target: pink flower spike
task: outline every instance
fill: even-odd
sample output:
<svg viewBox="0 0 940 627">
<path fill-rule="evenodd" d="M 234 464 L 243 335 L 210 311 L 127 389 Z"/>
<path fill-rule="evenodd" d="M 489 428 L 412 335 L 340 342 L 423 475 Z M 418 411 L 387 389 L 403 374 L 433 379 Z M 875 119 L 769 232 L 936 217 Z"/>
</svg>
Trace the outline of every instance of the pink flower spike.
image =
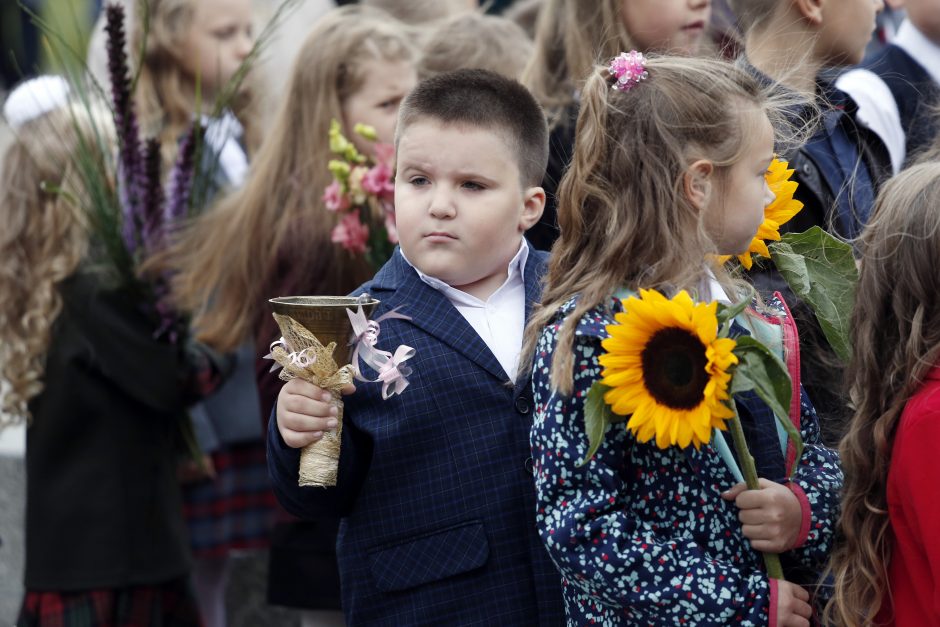
<svg viewBox="0 0 940 627">
<path fill-rule="evenodd" d="M 629 53 L 623 52 L 619 55 L 611 60 L 608 70 L 617 79 L 614 83 L 612 87 L 620 91 L 626 92 L 648 78 L 649 74 L 646 68 L 646 60 L 642 53 L 633 50 Z"/>
<path fill-rule="evenodd" d="M 343 215 L 340 222 L 333 228 L 331 239 L 333 243 L 338 243 L 346 249 L 355 254 L 362 254 L 366 251 L 369 234 L 369 227 L 360 221 L 358 210 L 354 210 Z"/>
<path fill-rule="evenodd" d="M 334 181 L 324 190 L 323 200 L 327 209 L 331 211 L 345 211 L 350 205 L 348 197 L 342 193 L 342 189 L 338 181 Z"/>
</svg>

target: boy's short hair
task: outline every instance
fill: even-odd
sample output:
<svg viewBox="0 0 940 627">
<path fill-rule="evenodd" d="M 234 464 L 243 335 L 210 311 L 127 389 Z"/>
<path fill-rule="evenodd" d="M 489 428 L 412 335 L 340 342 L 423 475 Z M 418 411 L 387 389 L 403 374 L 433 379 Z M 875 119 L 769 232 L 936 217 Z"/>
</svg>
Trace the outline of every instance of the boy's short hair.
<svg viewBox="0 0 940 627">
<path fill-rule="evenodd" d="M 461 69 L 431 77 L 419 83 L 400 105 L 396 139 L 413 123 L 429 118 L 446 125 L 464 125 L 501 131 L 511 148 L 515 150 L 521 178 L 524 185 L 533 186 L 540 185 L 545 173 L 548 157 L 548 128 L 543 110 L 528 90 L 517 81 L 487 70 L 477 69 Z"/>
</svg>

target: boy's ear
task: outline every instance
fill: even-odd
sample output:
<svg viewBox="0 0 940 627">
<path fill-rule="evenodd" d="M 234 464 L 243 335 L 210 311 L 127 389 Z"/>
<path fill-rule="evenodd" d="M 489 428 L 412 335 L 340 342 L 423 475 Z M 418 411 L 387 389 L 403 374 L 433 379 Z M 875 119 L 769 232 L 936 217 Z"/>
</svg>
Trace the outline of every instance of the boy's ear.
<svg viewBox="0 0 940 627">
<path fill-rule="evenodd" d="M 819 25 L 822 21 L 822 12 L 823 4 L 828 0 L 793 0 L 793 4 L 797 11 L 802 15 L 804 19 L 814 25 Z"/>
<path fill-rule="evenodd" d="M 523 202 L 523 209 L 519 224 L 521 231 L 527 230 L 536 224 L 541 217 L 545 206 L 546 198 L 546 194 L 543 188 L 538 186 L 528 188 L 524 191 Z"/>
<path fill-rule="evenodd" d="M 714 168 L 714 164 L 710 161 L 701 159 L 692 163 L 683 175 L 683 186 L 685 195 L 700 211 L 705 209 L 709 201 L 712 191 Z"/>
</svg>

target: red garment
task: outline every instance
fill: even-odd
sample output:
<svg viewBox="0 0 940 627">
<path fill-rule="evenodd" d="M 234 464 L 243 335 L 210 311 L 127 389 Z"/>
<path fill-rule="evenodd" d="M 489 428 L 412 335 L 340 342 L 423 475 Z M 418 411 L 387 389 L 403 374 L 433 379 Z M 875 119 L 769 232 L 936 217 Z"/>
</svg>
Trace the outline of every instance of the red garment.
<svg viewBox="0 0 940 627">
<path fill-rule="evenodd" d="M 894 539 L 888 574 L 894 612 L 892 617 L 890 607 L 884 607 L 881 616 L 887 619 L 884 623 L 904 627 L 940 627 L 940 463 L 940 367 L 935 367 L 929 374 L 922 387 L 908 402 L 901 416 L 894 440 L 887 489 L 889 517 Z"/>
</svg>

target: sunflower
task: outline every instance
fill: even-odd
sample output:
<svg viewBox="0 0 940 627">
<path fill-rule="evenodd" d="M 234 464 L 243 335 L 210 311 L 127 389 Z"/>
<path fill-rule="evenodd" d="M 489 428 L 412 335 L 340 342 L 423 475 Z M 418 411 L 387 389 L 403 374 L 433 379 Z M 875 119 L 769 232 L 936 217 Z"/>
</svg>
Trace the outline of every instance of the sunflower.
<svg viewBox="0 0 940 627">
<path fill-rule="evenodd" d="M 779 232 L 780 227 L 794 217 L 803 207 L 803 203 L 793 199 L 793 195 L 798 186 L 797 182 L 789 180 L 795 170 L 788 169 L 788 162 L 780 160 L 775 157 L 768 169 L 765 178 L 770 189 L 776 197 L 765 209 L 765 216 L 746 252 L 736 256 L 744 268 L 750 270 L 752 266 L 751 253 L 756 254 L 769 258 L 771 255 L 764 240 L 778 241 L 782 238 Z M 726 262 L 732 256 L 720 256 L 720 263 Z"/>
<path fill-rule="evenodd" d="M 655 436 L 657 445 L 662 449 L 675 443 L 684 448 L 691 443 L 698 447 L 709 442 L 713 428 L 725 429 L 725 420 L 734 416 L 734 412 L 724 401 L 729 400 L 728 387 L 732 375 L 727 370 L 739 360 L 732 352 L 737 343 L 731 338 L 718 338 L 717 303 L 696 304 L 684 290 L 670 300 L 654 290 L 640 290 L 640 298 L 632 297 L 625 302 L 625 312 L 615 315 L 616 323 L 607 327 L 610 336 L 601 343 L 606 352 L 599 359 L 604 368 L 601 383 L 611 388 L 603 398 L 615 414 L 631 416 L 627 425 L 640 442 L 647 442 Z"/>
</svg>

